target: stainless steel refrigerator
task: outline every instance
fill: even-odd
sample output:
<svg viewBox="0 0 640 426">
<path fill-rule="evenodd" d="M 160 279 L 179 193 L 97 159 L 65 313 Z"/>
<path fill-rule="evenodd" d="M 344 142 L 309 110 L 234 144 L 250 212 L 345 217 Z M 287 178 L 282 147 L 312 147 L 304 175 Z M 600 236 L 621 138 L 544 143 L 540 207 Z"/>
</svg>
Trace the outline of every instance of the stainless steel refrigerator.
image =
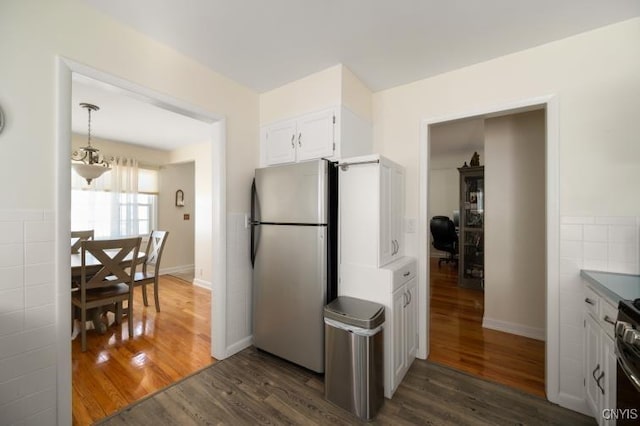
<svg viewBox="0 0 640 426">
<path fill-rule="evenodd" d="M 252 187 L 251 256 L 253 267 L 253 339 L 256 347 L 314 371 L 324 373 L 324 338 L 323 307 L 336 297 L 337 222 L 337 171 L 331 162 L 319 160 L 295 164 L 256 169 L 254 183 Z"/>
</svg>

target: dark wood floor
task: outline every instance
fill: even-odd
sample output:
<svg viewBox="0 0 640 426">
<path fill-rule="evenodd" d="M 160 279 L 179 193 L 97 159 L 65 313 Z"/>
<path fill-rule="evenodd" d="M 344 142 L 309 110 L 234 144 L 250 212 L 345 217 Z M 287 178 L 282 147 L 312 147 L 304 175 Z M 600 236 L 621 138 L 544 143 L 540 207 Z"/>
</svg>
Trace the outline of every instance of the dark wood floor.
<svg viewBox="0 0 640 426">
<path fill-rule="evenodd" d="M 169 388 L 105 420 L 103 425 L 184 425 L 222 424 L 235 425 L 272 424 L 323 424 L 348 425 L 361 423 L 356 417 L 326 401 L 322 376 L 255 349 L 249 348 L 200 372 Z M 387 399 L 373 424 L 390 425 L 594 425 L 593 419 L 552 404 L 541 398 L 508 387 L 493 383 L 424 360 L 416 360 L 391 401 Z"/>
<path fill-rule="evenodd" d="M 210 348 L 210 292 L 177 278 L 168 275 L 160 277 L 160 293 L 161 313 L 156 313 L 153 301 L 153 286 L 149 286 L 150 307 L 143 307 L 141 289 L 136 289 L 134 301 L 134 339 L 129 339 L 126 319 L 120 326 L 113 325 L 102 335 L 92 330 L 88 332 L 88 351 L 81 353 L 79 337 L 72 342 L 72 391 L 73 425 L 90 424 L 213 363 Z"/>
<path fill-rule="evenodd" d="M 457 286 L 457 269 L 452 265 L 444 264 L 438 268 L 437 258 L 430 258 L 430 279 L 431 291 L 430 314 L 430 337 L 429 360 L 441 364 L 493 381 L 500 383 L 543 397 L 545 396 L 545 342 L 498 331 L 483 328 L 482 323 L 484 308 L 484 295 L 482 291 L 461 288 Z"/>
</svg>

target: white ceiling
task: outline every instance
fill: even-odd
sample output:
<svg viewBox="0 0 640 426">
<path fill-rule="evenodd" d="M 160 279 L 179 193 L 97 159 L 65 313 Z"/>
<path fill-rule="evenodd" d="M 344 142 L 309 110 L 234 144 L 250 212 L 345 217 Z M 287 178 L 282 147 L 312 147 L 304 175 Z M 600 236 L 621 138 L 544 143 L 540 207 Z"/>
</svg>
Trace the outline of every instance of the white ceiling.
<svg viewBox="0 0 640 426">
<path fill-rule="evenodd" d="M 106 139 L 164 150 L 173 150 L 183 146 L 209 141 L 211 136 L 210 124 L 205 123 L 161 108 L 138 99 L 132 94 L 126 91 L 74 73 L 72 85 L 72 132 L 86 136 L 88 129 L 88 115 L 86 109 L 79 106 L 79 103 L 84 102 L 98 106 L 100 110 L 92 113 L 91 129 L 92 137 L 96 137 Z"/>
<path fill-rule="evenodd" d="M 640 15 L 640 1 L 636 0 L 447 0 L 188 0 L 86 0 L 90 5 L 184 53 L 226 76 L 259 92 L 266 91 L 339 63 L 344 64 L 374 91 L 410 82 L 573 35 L 585 31 Z"/>
</svg>

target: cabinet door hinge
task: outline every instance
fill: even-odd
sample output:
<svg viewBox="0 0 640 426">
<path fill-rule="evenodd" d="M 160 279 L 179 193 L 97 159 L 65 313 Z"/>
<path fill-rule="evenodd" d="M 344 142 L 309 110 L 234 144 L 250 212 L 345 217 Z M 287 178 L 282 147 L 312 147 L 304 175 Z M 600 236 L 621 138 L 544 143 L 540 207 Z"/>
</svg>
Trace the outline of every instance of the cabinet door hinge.
<svg viewBox="0 0 640 426">
<path fill-rule="evenodd" d="M 586 378 L 583 378 L 583 386 L 586 387 Z"/>
<path fill-rule="evenodd" d="M 336 148 L 335 143 L 334 141 L 333 146 L 333 150 L 334 152 Z"/>
<path fill-rule="evenodd" d="M 336 118 L 334 114 L 332 118 L 333 124 L 337 123 L 336 122 Z"/>
</svg>

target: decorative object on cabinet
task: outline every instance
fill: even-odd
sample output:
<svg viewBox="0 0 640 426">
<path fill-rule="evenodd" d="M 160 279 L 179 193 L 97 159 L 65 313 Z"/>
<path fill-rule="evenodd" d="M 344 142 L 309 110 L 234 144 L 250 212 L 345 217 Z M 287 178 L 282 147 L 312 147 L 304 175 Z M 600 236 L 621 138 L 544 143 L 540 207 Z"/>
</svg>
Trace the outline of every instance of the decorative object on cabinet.
<svg viewBox="0 0 640 426">
<path fill-rule="evenodd" d="M 470 166 L 473 167 L 478 167 L 480 166 L 480 162 L 479 155 L 477 152 L 474 152 L 470 161 Z"/>
<path fill-rule="evenodd" d="M 360 264 L 379 268 L 403 256 L 404 248 L 403 240 L 404 194 L 404 168 L 382 156 L 372 155 L 346 159 L 337 165 L 342 165 L 339 172 L 340 248 L 340 262 Z"/>
<path fill-rule="evenodd" d="M 456 231 L 454 222 L 449 218 L 445 216 L 434 216 L 430 222 L 430 229 L 433 240 L 432 244 L 434 248 L 448 253 L 449 257 L 443 257 L 438 260 L 438 266 L 440 267 L 442 262 L 449 263 L 453 263 L 456 267 L 458 264 L 458 235 Z"/>
<path fill-rule="evenodd" d="M 371 124 L 356 115 L 347 108 L 338 106 L 305 114 L 266 125 L 261 127 L 261 162 L 263 166 L 297 162 L 325 158 L 335 160 L 343 157 L 367 154 L 371 152 L 372 146 Z"/>
<path fill-rule="evenodd" d="M 87 184 L 91 184 L 92 180 L 99 177 L 104 173 L 111 169 L 109 162 L 105 161 L 97 148 L 91 146 L 91 112 L 100 110 L 98 106 L 87 103 L 80 103 L 80 107 L 87 109 L 88 115 L 88 131 L 87 146 L 81 147 L 77 150 L 73 152 L 71 157 L 73 170 L 80 176 L 87 180 Z"/>
<path fill-rule="evenodd" d="M 185 206 L 184 197 L 184 192 L 180 189 L 176 191 L 175 200 L 175 205 L 178 207 L 183 207 Z"/>
<path fill-rule="evenodd" d="M 484 169 L 483 165 L 478 167 L 459 167 L 460 181 L 460 215 L 459 238 L 459 267 L 458 286 L 467 288 L 484 289 Z"/>
</svg>

